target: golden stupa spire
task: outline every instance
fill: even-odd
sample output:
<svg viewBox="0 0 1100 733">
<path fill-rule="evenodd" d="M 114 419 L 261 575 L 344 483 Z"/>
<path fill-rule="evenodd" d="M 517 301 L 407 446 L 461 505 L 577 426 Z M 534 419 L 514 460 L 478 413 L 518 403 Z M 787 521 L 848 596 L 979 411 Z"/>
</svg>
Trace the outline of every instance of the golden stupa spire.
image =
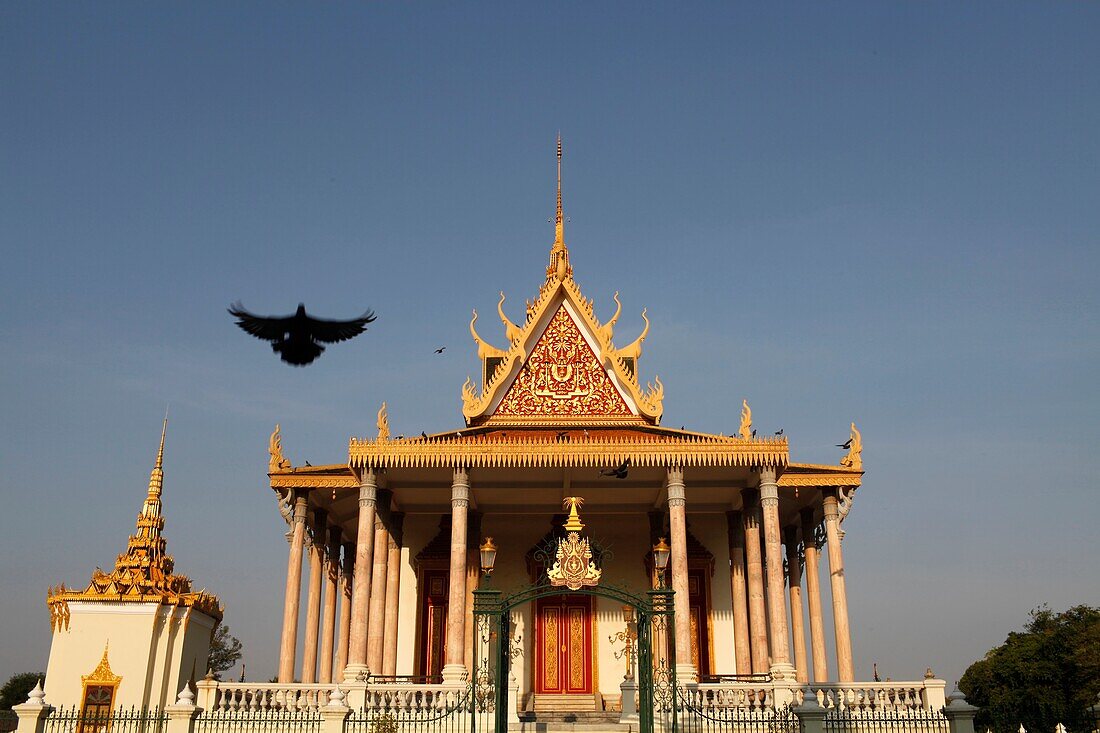
<svg viewBox="0 0 1100 733">
<path fill-rule="evenodd" d="M 147 496 L 142 509 L 142 517 L 151 518 L 159 517 L 161 506 L 160 498 L 163 485 L 163 459 L 168 413 L 166 409 L 159 446 L 154 467 L 151 472 L 148 487 Z"/>
<path fill-rule="evenodd" d="M 547 269 L 547 277 L 561 281 L 572 277 L 572 268 L 569 263 L 568 252 L 564 240 L 564 219 L 563 215 L 561 186 L 562 182 L 561 168 L 562 154 L 562 145 L 560 132 L 557 139 L 557 188 L 555 226 L 555 240 L 551 251 L 549 265 Z"/>
</svg>

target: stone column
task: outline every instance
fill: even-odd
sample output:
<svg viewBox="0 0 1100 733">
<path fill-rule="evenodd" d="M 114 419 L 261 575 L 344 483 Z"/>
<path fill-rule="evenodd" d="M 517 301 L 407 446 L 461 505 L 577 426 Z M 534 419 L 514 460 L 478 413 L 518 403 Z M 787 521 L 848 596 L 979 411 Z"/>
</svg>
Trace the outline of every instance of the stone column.
<svg viewBox="0 0 1100 733">
<path fill-rule="evenodd" d="M 845 580 L 839 526 L 838 500 L 836 489 L 827 489 L 823 498 L 823 504 L 831 583 L 835 641 L 837 657 L 838 678 L 840 682 L 854 682 L 854 675 Z"/>
<path fill-rule="evenodd" d="M 284 613 L 280 647 L 279 681 L 285 683 L 294 682 L 295 661 L 302 572 L 302 558 L 305 535 L 305 522 L 307 510 L 307 499 L 304 493 L 298 493 L 295 499 L 292 524 L 284 605 Z"/>
<path fill-rule="evenodd" d="M 764 595 L 763 565 L 761 547 L 761 536 L 759 498 L 759 492 L 755 489 L 743 489 L 742 493 L 746 567 L 751 648 L 751 671 L 755 674 L 768 673 L 770 660 L 768 645 L 767 618 Z"/>
<path fill-rule="evenodd" d="M 389 515 L 391 492 L 383 489 L 378 491 L 378 503 L 374 537 L 374 551 L 370 605 L 370 620 L 368 629 L 368 641 L 367 664 L 372 675 L 383 675 L 383 663 L 385 628 L 385 612 L 387 589 L 387 569 L 389 558 L 389 533 L 386 525 Z"/>
<path fill-rule="evenodd" d="M 303 684 L 317 682 L 318 634 L 320 621 L 322 580 L 324 572 L 323 568 L 326 540 L 326 515 L 321 509 L 314 512 L 313 535 L 309 548 L 310 570 L 301 680 Z"/>
<path fill-rule="evenodd" d="M 819 561 L 820 550 L 817 540 L 813 509 L 804 509 L 801 513 L 801 528 L 804 550 L 807 599 L 809 619 L 813 673 L 813 682 L 822 683 L 828 680 L 827 661 L 820 584 Z"/>
<path fill-rule="evenodd" d="M 445 684 L 464 683 L 469 675 L 464 663 L 465 611 L 466 582 L 467 520 L 469 501 L 469 482 L 467 470 L 461 467 L 454 470 L 452 484 L 452 511 L 446 647 L 446 657 L 442 675 Z"/>
<path fill-rule="evenodd" d="M 368 616 L 374 541 L 374 529 L 376 509 L 377 476 L 374 469 L 364 468 L 361 472 L 358 516 L 351 609 L 351 625 L 348 649 L 348 663 L 344 671 L 344 682 L 351 682 L 368 671 L 367 663 Z"/>
<path fill-rule="evenodd" d="M 333 681 L 333 655 L 334 651 L 337 604 L 339 589 L 340 528 L 330 526 L 327 532 L 328 542 L 324 565 L 324 603 L 320 644 L 319 682 L 328 683 Z"/>
<path fill-rule="evenodd" d="M 794 648 L 794 661 L 796 672 L 796 680 L 803 685 L 807 683 L 809 671 L 804 626 L 802 595 L 802 554 L 799 548 L 799 531 L 797 526 L 792 526 L 785 529 L 785 539 L 787 558 L 791 635 Z"/>
<path fill-rule="evenodd" d="M 674 466 L 668 469 L 667 480 L 671 549 L 672 588 L 674 592 L 674 615 L 675 619 L 674 638 L 676 653 L 676 678 L 690 684 L 698 680 L 698 672 L 691 657 L 691 633 L 688 571 L 685 488 L 682 468 Z"/>
<path fill-rule="evenodd" d="M 333 675 L 331 681 L 336 682 L 340 680 L 347 665 L 349 649 L 351 622 L 353 561 L 355 550 L 354 543 L 346 542 L 343 546 L 343 558 L 341 564 L 339 586 L 340 590 L 339 617 L 340 621 L 336 645 L 336 658 Z"/>
<path fill-rule="evenodd" d="M 391 513 L 388 537 L 388 550 L 386 592 L 384 643 L 382 673 L 391 676 L 396 675 L 398 642 L 399 600 L 400 589 L 402 530 L 404 513 Z"/>
<path fill-rule="evenodd" d="M 794 668 L 790 661 L 784 586 L 782 541 L 780 525 L 778 491 L 775 469 L 766 467 L 760 470 L 760 499 L 765 543 L 769 645 L 771 660 L 771 671 L 776 678 L 787 679 L 793 677 Z"/>
<path fill-rule="evenodd" d="M 752 670 L 748 610 L 748 599 L 746 581 L 744 522 L 741 511 L 727 511 L 727 517 L 734 630 L 735 669 L 737 674 L 750 674 Z"/>
</svg>

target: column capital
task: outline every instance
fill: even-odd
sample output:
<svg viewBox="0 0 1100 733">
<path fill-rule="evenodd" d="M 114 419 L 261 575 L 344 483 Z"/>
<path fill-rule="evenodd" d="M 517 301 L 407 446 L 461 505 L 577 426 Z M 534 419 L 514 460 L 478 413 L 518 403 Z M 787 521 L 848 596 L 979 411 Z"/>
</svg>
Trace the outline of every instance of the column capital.
<svg viewBox="0 0 1100 733">
<path fill-rule="evenodd" d="M 835 492 L 827 491 L 823 493 L 822 503 L 825 522 L 837 521 L 839 518 L 839 503 Z"/>
<path fill-rule="evenodd" d="M 684 474 L 682 466 L 676 465 L 670 465 L 667 470 L 667 483 L 671 486 L 676 484 L 683 485 L 684 481 Z"/>
<path fill-rule="evenodd" d="M 296 492 L 295 499 L 293 517 L 293 521 L 297 523 L 305 523 L 307 514 L 308 499 L 306 494 L 303 492 Z"/>
<path fill-rule="evenodd" d="M 364 508 L 374 506 L 376 501 L 377 487 L 377 475 L 374 469 L 364 468 L 360 476 L 359 495 L 359 507 Z"/>
<path fill-rule="evenodd" d="M 759 468 L 759 482 L 761 487 L 762 487 L 768 484 L 776 484 L 777 479 L 776 476 L 776 471 L 775 467 L 769 466 L 763 466 Z"/>
<path fill-rule="evenodd" d="M 465 468 L 456 468 L 453 473 L 452 488 L 452 507 L 469 507 L 469 484 L 468 473 Z"/>
</svg>

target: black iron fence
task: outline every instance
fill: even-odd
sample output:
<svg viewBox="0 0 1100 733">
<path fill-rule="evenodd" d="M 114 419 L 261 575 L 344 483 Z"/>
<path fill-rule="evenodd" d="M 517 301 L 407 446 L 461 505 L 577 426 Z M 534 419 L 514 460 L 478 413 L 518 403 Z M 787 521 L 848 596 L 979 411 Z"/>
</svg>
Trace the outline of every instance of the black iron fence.
<svg viewBox="0 0 1100 733">
<path fill-rule="evenodd" d="M 412 704 L 395 704 L 354 711 L 347 719 L 344 728 L 345 733 L 464 733 L 471 730 L 472 724 L 471 713 L 472 689 L 468 689 L 453 700 L 442 696 L 436 700 L 430 697 L 417 698 Z"/>
<path fill-rule="evenodd" d="M 676 695 L 677 703 L 675 712 L 667 706 L 658 706 L 656 725 L 658 731 L 669 731 L 676 730 L 685 733 L 800 733 L 800 721 L 790 707 L 775 708 L 756 705 L 737 705 L 715 704 L 714 700 L 706 696 L 688 693 L 683 687 L 678 687 Z"/>
<path fill-rule="evenodd" d="M 206 711 L 197 717 L 194 728 L 195 733 L 271 733 L 275 731 L 279 733 L 320 733 L 323 716 L 316 710 L 297 710 L 272 708 L 270 709 L 249 709 Z"/>
<path fill-rule="evenodd" d="M 824 728 L 826 733 L 948 733 L 948 720 L 941 712 L 918 708 L 892 710 L 851 708 L 831 711 L 824 717 Z"/>
<path fill-rule="evenodd" d="M 167 725 L 167 718 L 164 712 L 156 708 L 144 709 L 134 708 L 92 712 L 73 707 L 55 709 L 44 719 L 44 733 L 164 733 Z"/>
</svg>

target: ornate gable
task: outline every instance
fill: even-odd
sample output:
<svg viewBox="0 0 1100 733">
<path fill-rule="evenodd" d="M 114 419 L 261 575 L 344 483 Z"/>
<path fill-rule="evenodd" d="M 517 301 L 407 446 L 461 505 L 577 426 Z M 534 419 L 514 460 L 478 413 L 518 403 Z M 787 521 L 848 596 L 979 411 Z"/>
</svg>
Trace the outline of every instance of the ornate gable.
<svg viewBox="0 0 1100 733">
<path fill-rule="evenodd" d="M 563 303 L 551 318 L 528 358 L 493 413 L 493 418 L 533 418 L 562 417 L 608 419 L 632 418 L 636 416 L 612 381 Z"/>
<path fill-rule="evenodd" d="M 614 327 L 622 310 L 615 293 L 616 313 L 603 325 L 594 316 L 592 302 L 584 297 L 573 279 L 573 270 L 564 240 L 564 222 L 561 205 L 561 144 L 558 140 L 558 192 L 555 237 L 544 282 L 535 301 L 527 303 L 526 320 L 521 327 L 511 322 L 503 312 L 504 293 L 497 307 L 510 348 L 501 350 L 487 343 L 476 331 L 477 311 L 470 324 L 484 375 L 480 391 L 469 377 L 462 389 L 464 415 L 469 426 L 486 424 L 613 423 L 658 424 L 662 413 L 663 387 L 658 378 L 644 391 L 637 380 L 637 363 L 650 325 L 644 311 L 645 331 L 629 345 L 620 349 L 613 344 Z"/>
</svg>

